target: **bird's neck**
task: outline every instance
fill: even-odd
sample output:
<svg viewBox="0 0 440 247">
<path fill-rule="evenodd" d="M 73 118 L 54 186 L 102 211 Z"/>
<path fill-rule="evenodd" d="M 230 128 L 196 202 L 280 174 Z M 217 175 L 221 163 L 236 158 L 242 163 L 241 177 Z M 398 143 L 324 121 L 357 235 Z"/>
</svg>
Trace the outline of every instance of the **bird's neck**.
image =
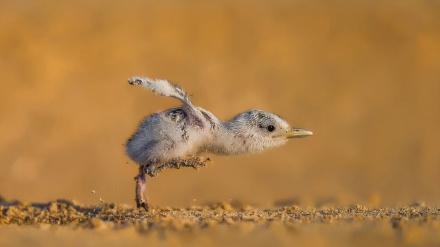
<svg viewBox="0 0 440 247">
<path fill-rule="evenodd" d="M 259 140 L 255 137 L 255 133 L 250 132 L 247 128 L 240 128 L 240 126 L 233 120 L 226 122 L 220 122 L 213 132 L 213 137 L 211 141 L 207 147 L 206 146 L 206 151 L 214 153 L 220 155 L 237 155 L 241 154 L 257 152 L 261 151 L 265 148 L 259 145 Z"/>
</svg>

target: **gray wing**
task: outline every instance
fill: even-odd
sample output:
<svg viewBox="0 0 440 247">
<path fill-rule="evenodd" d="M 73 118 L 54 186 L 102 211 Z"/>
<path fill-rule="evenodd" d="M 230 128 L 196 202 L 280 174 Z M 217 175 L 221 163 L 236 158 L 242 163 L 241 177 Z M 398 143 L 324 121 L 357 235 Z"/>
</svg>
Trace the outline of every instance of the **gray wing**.
<svg viewBox="0 0 440 247">
<path fill-rule="evenodd" d="M 154 92 L 160 95 L 173 97 L 179 100 L 184 104 L 192 105 L 189 98 L 188 94 L 181 88 L 178 85 L 170 83 L 169 81 L 161 79 L 156 79 L 154 80 L 147 77 L 134 76 L 128 79 L 129 84 L 134 85 L 140 85 L 146 87 L 150 89 Z"/>
<path fill-rule="evenodd" d="M 169 81 L 162 79 L 151 79 L 147 77 L 135 76 L 128 79 L 129 84 L 134 85 L 140 85 L 150 89 L 154 92 L 160 95 L 172 97 L 177 99 L 183 103 L 182 109 L 183 109 L 188 113 L 189 121 L 199 126 L 203 127 L 203 115 L 198 108 L 193 105 L 190 100 L 188 95 L 182 88 L 175 84 L 169 82 Z"/>
</svg>

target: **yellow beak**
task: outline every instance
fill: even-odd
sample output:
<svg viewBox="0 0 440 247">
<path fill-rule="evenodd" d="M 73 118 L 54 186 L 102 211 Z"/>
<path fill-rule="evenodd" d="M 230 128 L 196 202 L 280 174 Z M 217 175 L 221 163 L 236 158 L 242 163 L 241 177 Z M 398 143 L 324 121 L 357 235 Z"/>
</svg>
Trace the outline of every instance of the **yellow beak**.
<svg viewBox="0 0 440 247">
<path fill-rule="evenodd" d="M 308 136 L 313 135 L 313 132 L 309 130 L 301 128 L 297 128 L 293 127 L 288 131 L 286 133 L 280 134 L 286 137 L 287 139 L 294 138 L 299 138 Z"/>
</svg>

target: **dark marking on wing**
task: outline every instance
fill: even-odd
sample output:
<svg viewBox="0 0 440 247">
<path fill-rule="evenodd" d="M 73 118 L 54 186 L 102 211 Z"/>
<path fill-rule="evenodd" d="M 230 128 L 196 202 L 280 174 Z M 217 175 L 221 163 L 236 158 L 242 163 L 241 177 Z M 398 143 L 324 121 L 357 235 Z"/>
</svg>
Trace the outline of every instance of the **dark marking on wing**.
<svg viewBox="0 0 440 247">
<path fill-rule="evenodd" d="M 211 130 L 213 130 L 217 127 L 215 122 L 206 112 L 202 110 L 201 112 L 202 114 L 205 118 L 210 124 L 211 126 Z"/>
<path fill-rule="evenodd" d="M 177 108 L 173 110 L 168 112 L 167 115 L 173 122 L 180 123 L 186 119 L 187 118 L 187 114 L 186 113 L 183 109 L 179 108 Z"/>
<path fill-rule="evenodd" d="M 186 123 L 185 122 L 182 126 L 181 131 L 182 129 L 182 135 L 181 135 L 183 143 L 184 142 L 188 142 L 189 138 L 189 136 L 186 129 L 187 127 Z"/>
<path fill-rule="evenodd" d="M 198 117 L 193 117 L 192 119 L 195 125 L 196 125 L 201 128 L 205 127 L 204 126 L 204 125 L 201 119 L 197 118 Z"/>
</svg>

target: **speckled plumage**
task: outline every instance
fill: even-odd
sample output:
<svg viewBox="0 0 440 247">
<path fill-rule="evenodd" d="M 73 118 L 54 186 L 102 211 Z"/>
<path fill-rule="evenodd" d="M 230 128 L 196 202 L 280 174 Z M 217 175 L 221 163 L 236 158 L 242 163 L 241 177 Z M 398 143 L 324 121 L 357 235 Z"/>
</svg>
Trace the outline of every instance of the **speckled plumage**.
<svg viewBox="0 0 440 247">
<path fill-rule="evenodd" d="M 179 167 L 183 165 L 195 167 L 203 166 L 205 160 L 197 157 L 200 153 L 205 152 L 221 155 L 235 155 L 262 151 L 266 149 L 276 147 L 286 143 L 288 138 L 312 135 L 310 131 L 299 128 L 291 128 L 287 122 L 275 114 L 259 110 L 249 110 L 239 114 L 229 121 L 220 121 L 210 112 L 205 109 L 194 106 L 191 102 L 186 92 L 181 88 L 164 80 L 154 80 L 144 77 L 133 77 L 129 79 L 129 84 L 135 84 L 150 88 L 159 95 L 174 97 L 182 102 L 182 106 L 155 113 L 148 116 L 141 122 L 135 132 L 126 143 L 126 154 L 134 161 L 140 165 L 139 173 L 137 177 L 136 199 L 138 207 L 149 208 L 144 194 L 145 178 L 145 173 L 154 176 L 167 167 Z M 188 162 L 181 160 L 187 158 Z"/>
</svg>

